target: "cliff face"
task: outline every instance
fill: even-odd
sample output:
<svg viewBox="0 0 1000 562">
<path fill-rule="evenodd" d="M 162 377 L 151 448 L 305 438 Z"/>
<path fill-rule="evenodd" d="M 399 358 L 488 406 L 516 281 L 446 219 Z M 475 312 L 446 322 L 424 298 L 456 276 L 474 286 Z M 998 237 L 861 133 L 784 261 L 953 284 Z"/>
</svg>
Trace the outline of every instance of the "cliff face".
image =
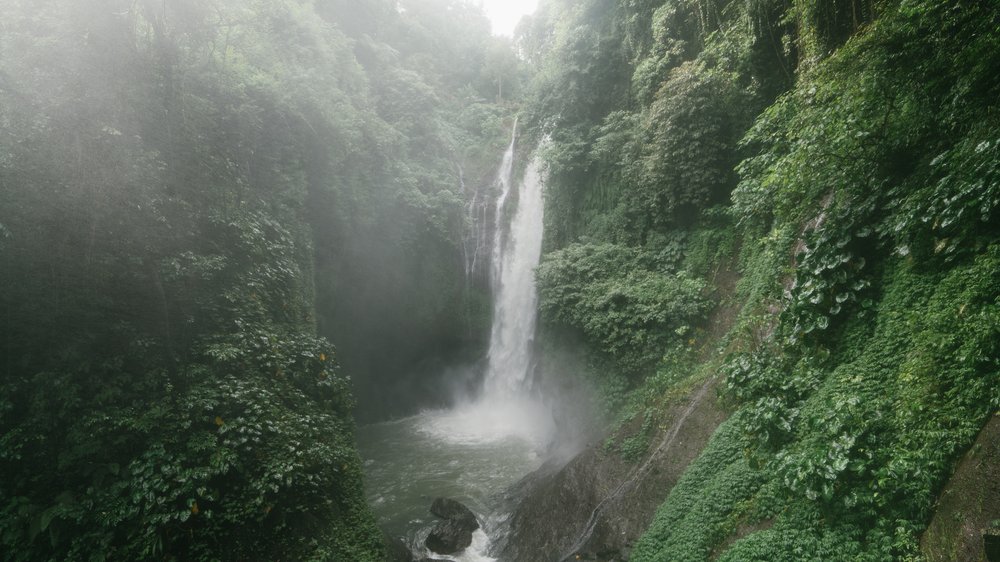
<svg viewBox="0 0 1000 562">
<path fill-rule="evenodd" d="M 548 250 L 538 271 L 542 321 L 579 334 L 587 358 L 584 373 L 620 420 L 609 447 L 588 452 L 530 488 L 557 506 L 549 511 L 531 495 L 513 520 L 524 558 L 571 554 L 619 556 L 644 517 L 648 525 L 629 553 L 629 560 L 895 560 L 921 557 L 921 537 L 939 506 L 937 499 L 959 460 L 1000 406 L 1000 100 L 1000 77 L 981 61 L 1000 59 L 997 10 L 964 1 L 867 2 L 585 2 L 573 11 L 545 2 L 532 37 L 543 65 L 532 109 L 552 128 L 546 214 Z M 697 385 L 714 377 L 729 415 L 710 438 L 682 423 L 677 439 L 705 446 L 691 461 L 685 452 L 674 467 L 656 448 Z M 731 328 L 717 329 L 706 318 L 723 306 L 739 311 Z M 664 480 L 634 485 L 634 472 L 645 466 L 659 468 Z M 735 292 L 720 290 L 719 272 L 731 263 L 738 276 Z M 642 515 L 614 511 L 612 498 L 631 495 Z M 965 506 L 951 514 L 983 532 L 981 520 Z M 937 519 L 923 541 L 925 552 L 942 535 Z M 960 560 L 963 546 L 945 546 Z M 700 349 L 723 349 L 709 358 Z"/>
<path fill-rule="evenodd" d="M 990 562 L 1000 559 L 1000 481 L 1000 415 L 995 415 L 986 425 L 962 460 L 938 499 L 934 516 L 921 539 L 921 551 L 929 562 Z"/>
<path fill-rule="evenodd" d="M 602 445 L 591 446 L 563 467 L 548 466 L 523 480 L 514 494 L 525 497 L 511 519 L 512 537 L 502 554 L 501 559 L 529 562 L 574 559 L 578 554 L 585 559 L 626 560 L 633 544 L 647 527 L 654 513 L 692 460 L 696 458 L 725 416 L 717 401 L 717 381 L 710 379 L 699 384 L 669 407 L 651 440 L 655 447 L 641 462 L 628 462 Z"/>
</svg>

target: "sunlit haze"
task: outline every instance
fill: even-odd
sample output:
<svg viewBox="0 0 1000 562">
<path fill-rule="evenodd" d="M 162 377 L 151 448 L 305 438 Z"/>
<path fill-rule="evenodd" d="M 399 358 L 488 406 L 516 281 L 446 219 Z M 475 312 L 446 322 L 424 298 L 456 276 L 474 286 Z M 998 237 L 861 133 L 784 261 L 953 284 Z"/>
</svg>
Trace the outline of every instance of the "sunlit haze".
<svg viewBox="0 0 1000 562">
<path fill-rule="evenodd" d="M 522 16 L 533 13 L 537 5 L 537 0 L 483 0 L 483 5 L 492 23 L 493 30 L 494 34 L 511 36 L 514 29 Z"/>
</svg>

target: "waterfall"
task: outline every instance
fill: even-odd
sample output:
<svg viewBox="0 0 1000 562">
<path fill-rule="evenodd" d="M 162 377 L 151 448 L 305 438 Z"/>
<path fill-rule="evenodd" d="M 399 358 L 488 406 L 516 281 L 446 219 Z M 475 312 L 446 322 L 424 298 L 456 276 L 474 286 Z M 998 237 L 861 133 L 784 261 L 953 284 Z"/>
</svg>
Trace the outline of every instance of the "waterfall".
<svg viewBox="0 0 1000 562">
<path fill-rule="evenodd" d="M 408 529 L 409 542 L 417 558 L 431 557 L 466 562 L 498 562 L 489 555 L 493 540 L 505 534 L 510 514 L 506 496 L 496 494 L 541 465 L 554 448 L 556 426 L 550 406 L 530 384 L 538 300 L 534 277 L 542 249 L 543 211 L 541 160 L 536 155 L 526 169 L 523 180 L 515 185 L 512 179 L 517 130 L 517 122 L 493 182 L 468 191 L 463 169 L 456 165 L 459 180 L 468 202 L 469 229 L 463 241 L 466 283 L 491 283 L 494 309 L 486 371 L 481 392 L 471 396 L 464 384 L 457 387 L 452 408 L 426 410 L 415 416 L 362 429 L 370 434 L 359 441 L 366 456 L 365 468 L 382 482 L 377 496 L 371 500 L 376 509 L 402 499 L 404 507 L 388 511 L 394 516 L 396 528 Z M 468 548 L 452 556 L 434 555 L 423 544 L 435 522 L 426 520 L 428 495 L 453 497 L 467 504 L 476 513 L 481 525 Z M 376 464 L 374 456 L 387 456 Z"/>
<path fill-rule="evenodd" d="M 458 167 L 460 185 L 468 200 L 466 207 L 469 227 L 463 239 L 463 252 L 465 260 L 465 273 L 467 284 L 479 273 L 482 261 L 491 260 L 487 265 L 491 267 L 489 280 L 495 285 L 499 270 L 499 246 L 501 242 L 503 213 L 502 209 L 510 192 L 512 179 L 513 161 L 517 130 L 517 120 L 515 119 L 510 142 L 502 157 L 495 181 L 490 188 L 499 188 L 500 192 L 495 201 L 491 201 L 489 196 L 492 191 L 477 188 L 469 195 L 464 178 L 464 171 Z M 494 211 L 492 241 L 489 240 L 491 231 L 488 216 L 492 206 Z"/>
<path fill-rule="evenodd" d="M 503 224 L 511 184 L 508 170 L 507 185 L 497 201 L 497 221 L 494 237 L 493 256 L 494 308 L 484 393 L 488 397 L 514 396 L 527 390 L 530 371 L 537 313 L 537 295 L 534 273 L 541 255 L 543 223 L 543 203 L 539 161 L 536 156 L 529 165 L 520 184 L 509 230 L 504 232 Z"/>
<path fill-rule="evenodd" d="M 478 189 L 471 193 L 467 209 L 471 227 L 463 243 L 467 283 L 485 266 L 489 266 L 489 279 L 493 293 L 493 318 L 483 396 L 491 399 L 515 396 L 527 390 L 536 320 L 537 296 L 534 281 L 534 269 L 538 264 L 541 252 L 543 217 L 542 186 L 538 158 L 530 163 L 519 186 L 513 185 L 514 154 L 517 137 L 517 120 L 515 120 L 509 145 L 503 155 L 493 186 L 498 192 L 493 202 Z M 493 211 L 491 247 L 487 248 L 490 228 L 487 217 L 490 206 Z M 464 191 L 464 176 L 459 169 Z M 480 264 L 488 258 L 488 264 Z"/>
<path fill-rule="evenodd" d="M 515 119 L 510 143 L 503 156 L 497 176 L 497 182 L 500 188 L 500 192 L 495 205 L 493 239 L 491 255 L 492 275 L 491 281 L 494 287 L 494 299 L 496 300 L 497 287 L 500 282 L 502 267 L 504 234 L 503 221 L 505 213 L 505 206 L 511 190 L 512 184 L 513 163 L 517 132 L 517 120 Z"/>
<path fill-rule="evenodd" d="M 485 377 L 481 393 L 474 397 L 462 395 L 452 409 L 427 411 L 405 422 L 414 424 L 417 441 L 429 436 L 435 444 L 429 451 L 456 448 L 481 456 L 496 450 L 485 458 L 486 464 L 480 467 L 469 465 L 458 477 L 458 485 L 465 478 L 495 478 L 508 474 L 510 482 L 516 481 L 509 469 L 514 468 L 518 477 L 538 467 L 547 451 L 551 450 L 555 433 L 555 423 L 550 409 L 537 393 L 532 394 L 530 380 L 538 301 L 534 272 L 541 256 L 543 225 L 543 203 L 540 159 L 536 155 L 527 167 L 523 180 L 516 187 L 512 180 L 517 129 L 516 120 L 511 140 L 504 154 L 493 187 L 499 189 L 494 203 L 477 190 L 470 199 L 469 209 L 471 232 L 464 244 L 467 282 L 488 267 L 493 296 L 493 316 Z M 497 562 L 488 555 L 492 539 L 506 523 L 505 514 L 489 512 L 497 506 L 479 512 L 484 525 L 478 541 L 452 560 Z M 492 248 L 485 248 L 490 226 L 492 230 Z M 448 471 L 448 479 L 438 478 L 437 486 L 456 475 Z M 437 462 L 432 465 L 439 472 L 443 463 Z M 487 219 L 490 207 L 494 213 L 491 221 Z"/>
<path fill-rule="evenodd" d="M 476 194 L 469 213 L 483 222 L 472 222 L 473 238 L 467 245 L 467 276 L 489 267 L 494 309 L 486 371 L 481 393 L 475 397 L 462 396 L 452 409 L 425 414 L 420 423 L 420 430 L 447 442 L 480 446 L 485 443 L 496 443 L 515 438 L 532 443 L 539 452 L 548 447 L 554 434 L 554 421 L 548 407 L 540 398 L 530 393 L 530 379 L 538 300 L 534 277 L 541 253 L 543 224 L 543 204 L 540 160 L 536 155 L 526 169 L 524 179 L 515 186 L 512 180 L 516 134 L 516 121 L 514 131 L 494 182 L 495 204 Z M 481 227 L 492 228 L 492 248 L 482 250 L 482 260 L 477 260 L 478 240 L 490 239 Z M 490 221 L 482 210 L 491 206 L 494 212 Z"/>
</svg>

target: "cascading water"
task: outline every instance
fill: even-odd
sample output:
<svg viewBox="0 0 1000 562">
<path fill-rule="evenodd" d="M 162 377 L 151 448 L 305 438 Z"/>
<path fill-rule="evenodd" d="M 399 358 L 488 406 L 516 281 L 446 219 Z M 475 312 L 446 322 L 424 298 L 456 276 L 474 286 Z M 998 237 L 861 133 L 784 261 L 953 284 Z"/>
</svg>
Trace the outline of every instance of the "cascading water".
<svg viewBox="0 0 1000 562">
<path fill-rule="evenodd" d="M 459 404 L 445 414 L 428 421 L 426 429 L 446 439 L 472 443 L 478 443 L 518 438 L 529 442 L 539 450 L 547 447 L 554 431 L 554 423 L 548 409 L 537 396 L 532 396 L 530 380 L 537 313 L 537 296 L 534 273 L 541 255 L 543 227 L 543 203 L 540 159 L 536 156 L 528 165 L 518 190 L 514 188 L 512 179 L 516 138 L 516 121 L 515 130 L 498 171 L 496 183 L 500 189 L 494 208 L 493 240 L 491 254 L 491 282 L 493 290 L 493 316 L 487 366 L 481 391 L 474 400 Z"/>
<path fill-rule="evenodd" d="M 541 253 L 543 208 L 540 162 L 536 156 L 528 166 L 517 190 L 512 181 L 516 135 L 516 122 L 511 142 L 503 156 L 496 180 L 500 191 L 495 202 L 490 270 L 494 301 L 494 312 L 486 372 L 480 395 L 448 410 L 426 411 L 414 417 L 359 429 L 359 444 L 365 461 L 370 498 L 383 526 L 391 533 L 404 537 L 418 555 L 463 562 L 486 562 L 495 560 L 487 556 L 491 536 L 501 530 L 505 516 L 497 494 L 540 464 L 555 425 L 543 402 L 531 393 L 532 350 L 535 331 L 537 298 L 533 274 Z M 449 496 L 466 503 L 480 517 L 485 531 L 477 531 L 472 546 L 456 556 L 446 556 L 425 551 L 423 541 L 435 521 L 426 510 L 434 496 Z M 474 222 L 472 238 L 465 243 L 467 277 L 474 275 L 485 255 L 487 203 L 477 190 L 470 201 L 469 214 L 482 222 Z"/>
<path fill-rule="evenodd" d="M 515 119 L 510 142 L 502 157 L 500 166 L 494 183 L 491 187 L 498 187 L 500 191 L 494 202 L 489 199 L 490 190 L 475 188 L 470 195 L 464 180 L 464 171 L 459 167 L 459 180 L 468 200 L 466 210 L 469 222 L 469 228 L 463 239 L 463 252 L 465 260 L 465 272 L 467 283 L 479 273 L 482 261 L 491 260 L 487 263 L 491 268 L 491 283 L 499 273 L 498 248 L 502 240 L 502 214 L 500 210 L 505 204 L 511 188 L 515 144 L 517 135 L 517 120 Z M 494 214 L 492 240 L 490 236 L 491 231 L 488 216 L 492 207 Z"/>
<path fill-rule="evenodd" d="M 491 252 L 491 261 L 493 277 L 492 282 L 496 283 L 501 273 L 502 250 L 504 235 L 503 223 L 505 206 L 511 190 L 514 158 L 514 151 L 516 146 L 517 130 L 517 120 L 515 120 L 510 143 L 502 158 L 500 167 L 497 176 L 497 183 L 501 189 L 495 204 L 494 219 L 493 242 Z"/>
<path fill-rule="evenodd" d="M 509 398 L 525 392 L 530 371 L 537 312 L 537 292 L 535 287 L 534 270 L 538 265 L 542 247 L 543 213 L 542 186 L 537 158 L 527 167 L 509 230 L 505 238 L 502 221 L 510 188 L 505 189 L 498 200 L 493 252 L 494 315 L 492 325 L 484 392 L 484 399 Z M 505 162 L 507 177 L 501 182 L 509 187 L 512 167 Z"/>
</svg>

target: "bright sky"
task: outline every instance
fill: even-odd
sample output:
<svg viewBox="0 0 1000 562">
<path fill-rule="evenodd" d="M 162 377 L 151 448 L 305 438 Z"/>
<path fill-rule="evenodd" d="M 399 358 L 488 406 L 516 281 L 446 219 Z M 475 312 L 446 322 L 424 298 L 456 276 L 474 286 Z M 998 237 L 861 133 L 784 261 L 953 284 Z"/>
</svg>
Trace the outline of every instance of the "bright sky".
<svg viewBox="0 0 1000 562">
<path fill-rule="evenodd" d="M 491 20 L 494 34 L 511 36 L 516 25 L 522 16 L 534 12 L 538 0 L 482 0 L 485 9 Z"/>
</svg>

